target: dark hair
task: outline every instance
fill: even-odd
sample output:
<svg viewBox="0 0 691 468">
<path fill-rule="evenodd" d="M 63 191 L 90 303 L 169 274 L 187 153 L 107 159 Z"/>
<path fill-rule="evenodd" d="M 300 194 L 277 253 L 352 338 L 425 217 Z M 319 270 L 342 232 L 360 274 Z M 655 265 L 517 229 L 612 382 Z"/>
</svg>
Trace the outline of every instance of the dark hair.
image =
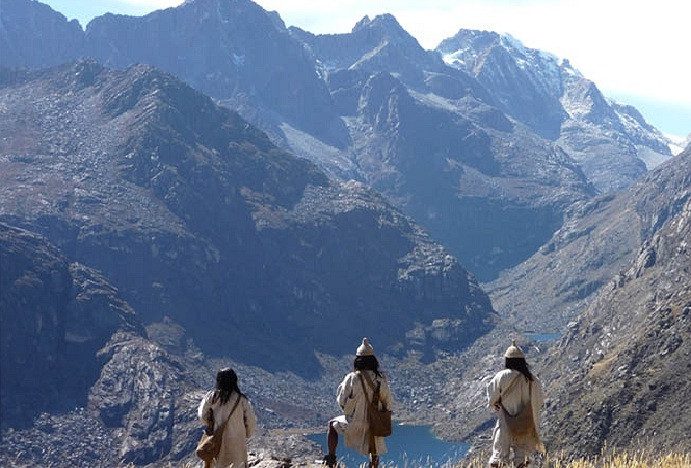
<svg viewBox="0 0 691 468">
<path fill-rule="evenodd" d="M 505 358 L 505 365 L 506 369 L 516 370 L 522 373 L 528 380 L 533 381 L 534 377 L 530 371 L 527 363 L 524 358 Z"/>
<path fill-rule="evenodd" d="M 356 371 L 370 370 L 374 372 L 378 377 L 381 377 L 381 373 L 379 371 L 379 365 L 378 361 L 375 356 L 372 355 L 368 356 L 356 356 L 354 360 L 353 366 Z"/>
<path fill-rule="evenodd" d="M 237 392 L 240 396 L 244 396 L 238 386 L 238 380 L 237 375 L 233 369 L 229 368 L 225 368 L 218 371 L 216 378 L 216 387 L 212 399 L 212 403 L 220 399 L 222 405 L 228 402 L 233 392 Z"/>
</svg>

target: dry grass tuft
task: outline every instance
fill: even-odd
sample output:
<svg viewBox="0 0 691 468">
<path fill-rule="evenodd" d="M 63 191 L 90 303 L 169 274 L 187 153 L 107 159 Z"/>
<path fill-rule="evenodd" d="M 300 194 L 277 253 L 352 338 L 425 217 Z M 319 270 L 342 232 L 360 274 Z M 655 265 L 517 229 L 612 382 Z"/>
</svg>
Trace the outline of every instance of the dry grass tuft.
<svg viewBox="0 0 691 468">
<path fill-rule="evenodd" d="M 571 461 L 565 460 L 557 456 L 548 456 L 538 465 L 547 468 L 691 468 L 691 454 L 673 454 L 656 456 L 648 454 L 644 452 L 632 453 L 634 454 L 625 453 L 605 455 L 592 459 L 583 459 Z M 487 459 L 475 459 L 460 464 L 457 468 L 483 468 L 487 467 Z M 529 466 L 536 466 L 532 464 Z"/>
</svg>

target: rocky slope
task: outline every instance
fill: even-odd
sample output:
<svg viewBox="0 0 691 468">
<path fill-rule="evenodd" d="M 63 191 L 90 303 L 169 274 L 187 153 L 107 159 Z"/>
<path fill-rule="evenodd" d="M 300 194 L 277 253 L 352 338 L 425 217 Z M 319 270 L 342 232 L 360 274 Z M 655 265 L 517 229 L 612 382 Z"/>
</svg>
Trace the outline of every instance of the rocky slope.
<svg viewBox="0 0 691 468">
<path fill-rule="evenodd" d="M 499 104 L 500 108 L 548 139 L 558 142 L 578 163 L 588 177 L 601 192 L 613 192 L 626 187 L 651 168 L 670 157 L 669 141 L 656 129 L 648 124 L 634 107 L 617 104 L 606 99 L 594 83 L 583 76 L 565 60 L 560 60 L 539 50 L 528 48 L 512 37 L 491 32 L 462 29 L 454 36 L 443 41 L 436 49 L 448 63 L 475 76 L 487 89 Z"/>
<path fill-rule="evenodd" d="M 678 156 L 648 174 L 627 190 L 616 195 L 603 197 L 577 204 L 570 208 L 563 227 L 534 255 L 522 264 L 503 273 L 499 279 L 487 285 L 495 307 L 512 323 L 524 330 L 560 331 L 585 308 L 595 295 L 617 274 L 636 258 L 642 242 L 652 237 L 687 198 L 691 182 L 691 169 L 688 156 Z"/>
<path fill-rule="evenodd" d="M 101 274 L 78 263 L 70 263 L 60 251 L 40 236 L 28 231 L 0 224 L 0 262 L 2 266 L 0 302 L 2 377 L 1 381 L 3 445 L 0 459 L 5 467 L 15 463 L 48 466 L 91 463 L 112 464 L 121 461 L 152 461 L 171 450 L 173 419 L 176 401 L 184 384 L 180 369 L 173 364 L 162 349 L 149 341 L 133 310 Z"/>
<path fill-rule="evenodd" d="M 645 220 L 642 227 L 648 232 L 643 237 L 635 257 L 625 271 L 612 279 L 554 349 L 548 362 L 550 401 L 547 414 L 549 440 L 553 446 L 561 447 L 572 456 L 597 453 L 603 448 L 647 447 L 654 452 L 687 452 L 691 449 L 687 435 L 691 430 L 691 417 L 683 409 L 691 395 L 691 381 L 684 375 L 690 370 L 691 310 L 691 252 L 688 245 L 691 240 L 691 194 L 687 179 L 691 171 L 691 147 L 687 149 L 678 159 L 667 164 L 677 172 L 684 172 L 687 177 L 686 189 L 667 210 L 660 211 L 657 216 Z M 660 176 L 649 184 L 659 190 L 668 179 Z M 645 204 L 651 201 L 643 196 L 638 202 Z"/>
<path fill-rule="evenodd" d="M 307 373 L 317 371 L 315 352 L 346 353 L 363 334 L 370 334 L 383 350 L 405 350 L 410 341 L 405 334 L 415 332 L 415 348 L 431 355 L 437 350 L 461 348 L 486 329 L 493 309 L 473 278 L 453 258 L 407 218 L 358 183 L 331 183 L 316 167 L 276 149 L 264 134 L 172 77 L 142 65 L 125 71 L 110 71 L 92 62 L 81 63 L 34 74 L 8 73 L 0 90 L 0 130 L 6 137 L 0 145 L 0 218 L 42 232 L 71 258 L 101 270 L 148 324 L 168 315 L 185 328 L 204 351 L 214 355 L 229 355 L 255 364 Z M 436 340 L 433 325 L 448 328 L 446 338 Z M 255 329 L 265 332 L 249 341 Z"/>
</svg>

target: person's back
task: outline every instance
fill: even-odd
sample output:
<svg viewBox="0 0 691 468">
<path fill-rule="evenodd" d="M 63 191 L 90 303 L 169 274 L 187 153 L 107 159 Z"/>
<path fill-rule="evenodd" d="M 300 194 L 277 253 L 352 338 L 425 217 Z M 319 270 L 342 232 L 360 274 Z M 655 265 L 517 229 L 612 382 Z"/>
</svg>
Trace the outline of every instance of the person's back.
<svg viewBox="0 0 691 468">
<path fill-rule="evenodd" d="M 543 404 L 543 395 L 541 382 L 530 371 L 526 362 L 524 352 L 514 343 L 507 350 L 504 356 L 506 369 L 499 371 L 487 385 L 488 405 L 496 411 L 498 416 L 493 435 L 493 452 L 489 462 L 491 467 L 497 467 L 510 462 L 512 447 L 514 451 L 515 467 L 528 467 L 530 454 L 538 450 L 544 450 L 539 437 L 539 417 L 541 408 Z M 518 424 L 527 432 L 519 437 L 511 429 L 509 423 L 512 418 L 518 418 L 527 405 L 531 405 L 532 418 L 520 418 L 526 424 Z"/>
<path fill-rule="evenodd" d="M 379 408 L 391 408 L 392 398 L 387 378 L 382 373 L 378 374 L 371 370 L 362 370 L 349 373 L 343 380 L 337 391 L 337 401 L 343 410 L 346 417 L 353 427 L 365 427 L 367 424 L 367 402 L 372 400 L 374 390 L 370 385 L 370 381 L 374 387 L 379 387 Z"/>
<path fill-rule="evenodd" d="M 531 381 L 519 371 L 512 369 L 504 369 L 496 374 L 494 378 L 488 384 L 488 392 L 489 406 L 493 407 L 501 395 L 501 401 L 506 411 L 512 415 L 518 414 L 530 398 L 530 394 L 532 397 L 533 415 L 535 423 L 539 428 L 539 421 L 540 409 L 543 404 L 543 398 L 542 385 L 539 379 L 535 375 Z M 508 388 L 509 392 L 505 392 Z"/>
<path fill-rule="evenodd" d="M 204 396 L 198 408 L 198 416 L 201 422 L 210 429 L 216 430 L 227 420 L 223 434 L 220 452 L 213 464 L 214 468 L 224 468 L 229 467 L 238 468 L 247 466 L 247 438 L 251 437 L 256 429 L 256 416 L 250 402 L 240 391 L 237 385 L 237 377 L 232 369 L 224 369 L 218 372 L 216 389 L 209 392 Z"/>
<path fill-rule="evenodd" d="M 328 453 L 324 458 L 324 462 L 329 466 L 336 466 L 336 451 L 339 433 L 344 435 L 346 445 L 362 454 L 371 456 L 370 467 L 377 467 L 379 463 L 379 456 L 386 453 L 387 449 L 384 437 L 374 436 L 370 427 L 370 422 L 368 418 L 368 402 L 374 401 L 376 391 L 379 391 L 379 410 L 390 411 L 393 403 L 388 381 L 384 375 L 379 372 L 379 364 L 374 354 L 373 348 L 365 337 L 356 351 L 356 355 L 353 365 L 354 370 L 345 376 L 337 391 L 337 402 L 344 414 L 329 421 L 327 437 L 328 447 Z"/>
</svg>

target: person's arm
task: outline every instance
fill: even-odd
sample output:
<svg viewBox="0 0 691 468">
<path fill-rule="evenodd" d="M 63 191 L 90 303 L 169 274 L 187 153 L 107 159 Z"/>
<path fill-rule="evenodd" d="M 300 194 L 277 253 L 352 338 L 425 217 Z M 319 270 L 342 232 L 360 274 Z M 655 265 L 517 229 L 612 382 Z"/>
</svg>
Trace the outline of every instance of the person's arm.
<svg viewBox="0 0 691 468">
<path fill-rule="evenodd" d="M 498 407 L 501 396 L 500 377 L 499 373 L 487 384 L 487 390 L 488 406 L 498 411 Z"/>
<path fill-rule="evenodd" d="M 200 421 L 205 426 L 209 427 L 213 424 L 212 415 L 211 400 L 213 395 L 213 391 L 210 391 L 203 397 L 198 407 L 197 414 Z"/>
<path fill-rule="evenodd" d="M 347 402 L 352 396 L 352 385 L 353 379 L 351 378 L 352 374 L 348 374 L 343 380 L 339 386 L 337 392 L 337 402 L 340 408 L 344 409 Z"/>
<path fill-rule="evenodd" d="M 257 419 L 256 414 L 249 400 L 244 398 L 243 406 L 244 418 L 244 422 L 246 433 L 247 438 L 251 437 L 256 431 L 257 425 Z"/>
<path fill-rule="evenodd" d="M 388 382 L 387 378 L 382 378 L 382 382 L 380 390 L 380 401 L 383 406 L 391 412 L 393 405 L 393 398 Z"/>
</svg>

